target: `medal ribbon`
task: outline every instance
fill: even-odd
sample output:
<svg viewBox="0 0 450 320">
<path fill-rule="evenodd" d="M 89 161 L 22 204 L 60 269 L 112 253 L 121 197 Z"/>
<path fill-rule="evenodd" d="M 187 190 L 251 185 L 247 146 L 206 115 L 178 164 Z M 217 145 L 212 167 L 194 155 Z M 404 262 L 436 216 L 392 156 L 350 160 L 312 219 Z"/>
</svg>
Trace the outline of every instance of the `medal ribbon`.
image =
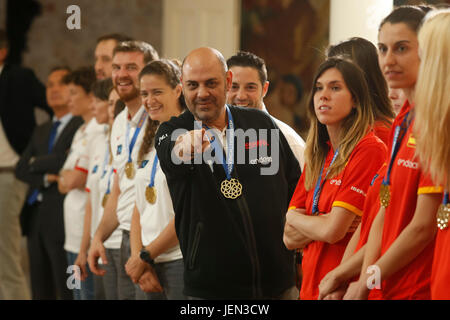
<svg viewBox="0 0 450 320">
<path fill-rule="evenodd" d="M 110 186 L 111 179 L 112 173 L 115 171 L 113 170 L 115 169 L 111 168 L 108 178 L 108 182 L 107 189 L 105 194 L 107 195 L 110 194 L 111 191 Z"/>
<path fill-rule="evenodd" d="M 110 141 L 106 140 L 106 146 L 104 160 L 102 167 L 102 173 L 101 177 L 103 178 L 105 176 L 106 172 L 106 166 L 109 161 L 109 155 L 110 157 L 109 148 L 109 142 Z"/>
<path fill-rule="evenodd" d="M 233 120 L 232 115 L 227 104 L 226 106 L 228 116 L 227 136 L 227 157 L 224 156 L 223 150 L 219 144 L 218 139 L 210 139 L 211 146 L 215 152 L 222 152 L 223 159 L 222 164 L 224 168 L 226 174 L 227 180 L 231 180 L 231 174 L 233 170 L 234 166 L 234 124 Z M 206 129 L 210 129 L 207 125 L 203 125 Z"/>
<path fill-rule="evenodd" d="M 126 162 L 130 163 L 132 162 L 131 155 L 136 141 L 140 131 L 147 117 L 147 112 L 144 110 L 139 120 L 138 125 L 136 129 L 132 138 L 131 143 L 129 143 L 130 122 L 129 120 L 127 124 L 126 139 L 126 146 L 128 150 L 128 161 Z"/>
<path fill-rule="evenodd" d="M 409 111 L 404 118 L 400 126 L 396 126 L 395 129 L 392 147 L 390 160 L 386 175 L 385 176 L 382 182 L 383 185 L 390 185 L 390 177 L 391 171 L 394 161 L 395 158 L 400 148 L 401 143 L 411 123 L 412 119 L 408 120 Z"/>
<path fill-rule="evenodd" d="M 444 207 L 448 204 L 450 203 L 449 198 L 449 193 L 450 192 L 446 191 L 444 193 L 443 201 L 442 203 Z"/>
<path fill-rule="evenodd" d="M 156 170 L 158 162 L 158 157 L 155 151 L 155 156 L 154 158 L 153 165 L 151 173 L 150 183 L 149 183 L 148 187 L 150 187 L 150 188 L 154 186 L 154 182 L 156 173 L 157 170 Z"/>
<path fill-rule="evenodd" d="M 318 203 L 323 186 L 325 183 L 326 178 L 329 172 L 329 169 L 332 165 L 337 157 L 337 156 L 339 152 L 339 148 L 337 148 L 335 152 L 331 162 L 326 173 L 322 184 L 322 175 L 325 163 L 326 162 L 324 162 L 320 171 L 319 178 L 314 189 L 313 202 L 312 214 L 314 214 L 314 215 L 318 213 Z"/>
</svg>

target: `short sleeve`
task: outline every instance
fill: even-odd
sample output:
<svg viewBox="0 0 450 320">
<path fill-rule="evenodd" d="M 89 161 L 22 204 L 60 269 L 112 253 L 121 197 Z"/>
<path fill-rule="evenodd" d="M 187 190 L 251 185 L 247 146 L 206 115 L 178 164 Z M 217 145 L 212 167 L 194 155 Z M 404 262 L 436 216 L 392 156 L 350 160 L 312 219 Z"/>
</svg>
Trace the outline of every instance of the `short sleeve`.
<svg viewBox="0 0 450 320">
<path fill-rule="evenodd" d="M 289 205 L 289 209 L 306 208 L 307 191 L 306 190 L 304 184 L 304 174 L 302 174 L 298 182 L 292 197 Z"/>
<path fill-rule="evenodd" d="M 377 142 L 367 141 L 363 141 L 357 148 L 348 163 L 345 167 L 341 185 L 333 203 L 331 207 L 342 207 L 350 211 L 359 216 L 362 215 L 364 204 L 369 186 L 374 176 L 386 160 L 387 154 L 387 150 L 385 146 L 381 141 Z"/>
<path fill-rule="evenodd" d="M 429 174 L 425 174 L 422 170 L 421 175 L 419 181 L 419 185 L 417 193 L 418 195 L 423 194 L 442 193 L 443 191 L 443 187 L 435 184 L 432 180 L 431 176 Z"/>
</svg>

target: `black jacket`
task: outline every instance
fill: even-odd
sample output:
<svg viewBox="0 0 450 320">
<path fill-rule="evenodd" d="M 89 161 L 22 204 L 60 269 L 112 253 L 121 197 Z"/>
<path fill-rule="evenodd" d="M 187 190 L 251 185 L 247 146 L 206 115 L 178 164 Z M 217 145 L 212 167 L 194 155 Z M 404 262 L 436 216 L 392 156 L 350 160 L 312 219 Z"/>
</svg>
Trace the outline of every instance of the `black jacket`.
<svg viewBox="0 0 450 320">
<path fill-rule="evenodd" d="M 289 202 L 301 173 L 299 165 L 284 136 L 279 131 L 279 169 L 275 175 L 261 175 L 261 168 L 270 166 L 264 163 L 262 155 L 251 155 L 250 151 L 255 151 L 255 145 L 273 145 L 270 133 L 266 136 L 256 133 L 260 129 L 279 129 L 267 114 L 258 110 L 235 107 L 230 107 L 236 129 L 256 129 L 254 137 L 247 138 L 245 145 L 235 137 L 235 164 L 237 161 L 237 153 L 245 153 L 245 163 L 234 165 L 233 176 L 239 180 L 243 188 L 243 195 L 235 200 L 227 199 L 220 193 L 220 184 L 226 177 L 224 169 L 221 164 L 213 164 L 213 172 L 207 163 L 175 165 L 170 158 L 175 138 L 171 139 L 172 132 L 180 127 L 191 131 L 194 127 L 194 117 L 189 111 L 161 125 L 156 135 L 156 147 L 161 166 L 166 176 L 174 207 L 176 229 L 185 263 L 185 295 L 210 299 L 270 298 L 278 296 L 285 290 L 294 286 L 294 271 L 293 254 L 285 248 L 283 241 L 285 218 Z M 276 162 L 276 154 L 269 151 L 267 159 L 272 156 L 272 161 Z"/>
<path fill-rule="evenodd" d="M 7 139 L 14 150 L 20 155 L 28 144 L 36 124 L 35 121 L 34 107 L 38 107 L 46 111 L 49 115 L 53 114 L 52 110 L 47 105 L 44 86 L 36 77 L 32 70 L 13 65 L 5 64 L 0 76 L 0 117 Z"/>
<path fill-rule="evenodd" d="M 31 140 L 22 155 L 16 167 L 15 173 L 17 178 L 30 185 L 29 194 L 37 188 L 42 194 L 43 198 L 42 202 L 34 205 L 38 205 L 38 217 L 30 217 L 31 207 L 26 203 L 25 204 L 20 217 L 21 221 L 22 233 L 27 236 L 31 227 L 43 227 L 52 232 L 57 239 L 64 239 L 63 210 L 63 204 L 64 196 L 59 193 L 56 183 L 52 183 L 49 187 L 45 188 L 43 178 L 45 174 L 57 174 L 63 166 L 69 152 L 74 135 L 83 122 L 80 117 L 73 117 L 61 132 L 52 149 L 51 153 L 48 153 L 48 142 L 53 121 L 49 121 L 35 128 Z M 35 219 L 36 224 L 31 225 L 31 218 Z"/>
</svg>

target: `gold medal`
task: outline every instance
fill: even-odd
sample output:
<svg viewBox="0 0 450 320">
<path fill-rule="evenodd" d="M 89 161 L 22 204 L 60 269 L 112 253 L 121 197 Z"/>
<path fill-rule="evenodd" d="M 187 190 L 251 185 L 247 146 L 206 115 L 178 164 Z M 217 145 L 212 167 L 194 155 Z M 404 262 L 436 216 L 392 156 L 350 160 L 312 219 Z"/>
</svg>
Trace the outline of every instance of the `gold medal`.
<svg viewBox="0 0 450 320">
<path fill-rule="evenodd" d="M 447 205 L 441 204 L 438 210 L 437 215 L 437 225 L 440 230 L 443 230 L 447 228 L 450 214 L 450 204 L 445 204 Z"/>
<path fill-rule="evenodd" d="M 234 178 L 231 179 L 222 181 L 221 186 L 221 191 L 225 198 L 231 199 L 235 199 L 239 197 L 242 193 L 242 186 L 238 180 Z"/>
<path fill-rule="evenodd" d="M 102 201 L 102 207 L 104 208 L 106 204 L 109 194 L 105 193 L 103 198 Z"/>
<path fill-rule="evenodd" d="M 380 189 L 379 195 L 380 199 L 380 203 L 382 207 L 387 208 L 389 204 L 390 200 L 390 189 L 389 185 L 381 184 Z"/>
<path fill-rule="evenodd" d="M 133 179 L 135 174 L 134 166 L 132 162 L 127 162 L 125 168 L 125 172 L 128 179 Z"/>
<path fill-rule="evenodd" d="M 156 191 L 155 187 L 151 187 L 147 186 L 146 188 L 145 195 L 147 200 L 150 204 L 154 204 L 156 201 Z"/>
</svg>

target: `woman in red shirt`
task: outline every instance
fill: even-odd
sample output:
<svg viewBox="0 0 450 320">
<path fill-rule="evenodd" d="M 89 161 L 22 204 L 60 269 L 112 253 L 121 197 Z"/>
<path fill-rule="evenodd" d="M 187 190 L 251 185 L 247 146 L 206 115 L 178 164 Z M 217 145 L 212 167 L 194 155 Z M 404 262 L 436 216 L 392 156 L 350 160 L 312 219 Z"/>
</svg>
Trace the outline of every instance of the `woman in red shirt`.
<svg viewBox="0 0 450 320">
<path fill-rule="evenodd" d="M 379 59 L 381 68 L 388 82 L 389 87 L 402 88 L 408 99 L 394 122 L 388 149 L 390 153 L 386 173 L 381 185 L 379 195 L 381 207 L 372 224 L 365 250 L 364 259 L 358 282 L 351 283 L 343 299 L 366 299 L 370 291 L 368 284 L 376 285 L 382 282 L 381 289 L 383 299 L 430 299 L 430 276 L 436 230 L 435 213 L 442 197 L 442 187 L 436 185 L 422 169 L 416 157 L 416 141 L 411 129 L 414 122 L 415 108 L 410 104 L 414 91 L 420 62 L 418 52 L 417 30 L 425 13 L 420 7 L 398 7 L 382 21 L 379 32 Z"/>
<path fill-rule="evenodd" d="M 448 224 L 450 209 L 448 194 L 450 187 L 450 85 L 449 77 L 450 71 L 450 62 L 448 54 L 450 50 L 450 11 L 437 12 L 426 19 L 419 33 L 419 44 L 421 55 L 421 63 L 416 88 L 415 98 L 417 119 L 415 123 L 414 132 L 417 132 L 417 149 L 422 166 L 429 169 L 434 182 L 445 184 L 446 194 L 436 221 L 438 228 L 431 277 L 431 299 L 450 299 L 450 237 L 450 229 Z"/>
<path fill-rule="evenodd" d="M 387 145 L 392 122 L 395 116 L 388 93 L 388 88 L 385 80 L 379 66 L 376 47 L 369 41 L 363 38 L 354 37 L 335 45 L 330 46 L 327 51 L 327 57 L 331 57 L 341 55 L 347 56 L 357 64 L 363 71 L 368 85 L 373 107 L 372 109 L 374 117 L 374 133 Z"/>
<path fill-rule="evenodd" d="M 319 292 L 319 283 L 323 276 L 338 265 L 353 231 L 360 220 L 367 190 L 374 175 L 384 162 L 387 152 L 384 143 L 376 137 L 371 129 L 373 122 L 373 114 L 367 86 L 362 70 L 351 61 L 340 58 L 329 58 L 320 66 L 313 83 L 313 89 L 309 104 L 309 112 L 312 119 L 305 152 L 306 164 L 304 172 L 299 181 L 287 212 L 284 236 L 284 243 L 288 249 L 303 249 L 302 269 L 303 277 L 300 299 L 317 299 Z"/>
</svg>

